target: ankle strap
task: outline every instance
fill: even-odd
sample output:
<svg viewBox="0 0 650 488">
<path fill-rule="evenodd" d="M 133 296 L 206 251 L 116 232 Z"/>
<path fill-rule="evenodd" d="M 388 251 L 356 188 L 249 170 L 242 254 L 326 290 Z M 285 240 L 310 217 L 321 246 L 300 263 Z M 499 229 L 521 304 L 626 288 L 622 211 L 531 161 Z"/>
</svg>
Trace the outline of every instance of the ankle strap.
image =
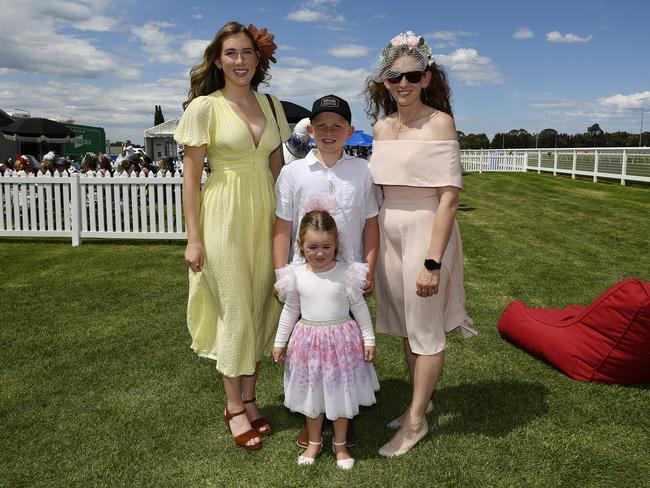
<svg viewBox="0 0 650 488">
<path fill-rule="evenodd" d="M 249 403 L 256 402 L 256 398 L 254 397 L 251 399 L 247 400 L 243 400 L 244 405 L 245 404 Z"/>
<path fill-rule="evenodd" d="M 309 444 L 314 445 L 322 445 L 323 439 L 322 441 L 322 436 L 319 442 L 316 442 L 309 440 Z"/>
<path fill-rule="evenodd" d="M 333 440 L 332 443 L 333 445 L 338 446 L 344 446 L 346 445 L 346 441 L 340 442 L 340 443 Z"/>
</svg>

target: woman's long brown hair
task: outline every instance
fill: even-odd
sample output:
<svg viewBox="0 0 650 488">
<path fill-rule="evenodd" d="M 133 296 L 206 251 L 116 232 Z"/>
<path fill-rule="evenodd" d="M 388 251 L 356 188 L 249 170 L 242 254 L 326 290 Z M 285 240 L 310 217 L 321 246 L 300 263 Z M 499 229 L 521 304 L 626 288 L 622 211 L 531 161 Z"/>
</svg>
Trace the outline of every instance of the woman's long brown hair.
<svg viewBox="0 0 650 488">
<path fill-rule="evenodd" d="M 245 34 L 250 40 L 252 45 L 256 52 L 258 57 L 261 55 L 260 50 L 253 37 L 246 27 L 240 23 L 232 21 L 226 24 L 219 30 L 215 37 L 205 49 L 201 63 L 192 67 L 190 71 L 190 86 L 187 100 L 182 103 L 183 109 L 185 109 L 193 99 L 203 95 L 207 95 L 225 86 L 225 78 L 222 70 L 215 65 L 215 61 L 220 56 L 224 41 L 227 37 L 238 34 Z M 266 83 L 270 77 L 263 67 L 263 63 L 258 63 L 255 73 L 251 81 L 252 90 L 256 90 L 261 83 Z"/>
<path fill-rule="evenodd" d="M 421 100 L 424 104 L 444 112 L 453 117 L 451 105 L 451 90 L 448 83 L 446 74 L 443 69 L 434 63 L 424 70 L 431 72 L 431 80 L 426 89 L 421 90 L 420 96 Z M 373 124 L 381 117 L 386 116 L 397 111 L 397 105 L 390 93 L 383 83 L 375 81 L 370 77 L 367 81 L 364 93 L 366 101 L 366 113 L 372 120 Z"/>
</svg>

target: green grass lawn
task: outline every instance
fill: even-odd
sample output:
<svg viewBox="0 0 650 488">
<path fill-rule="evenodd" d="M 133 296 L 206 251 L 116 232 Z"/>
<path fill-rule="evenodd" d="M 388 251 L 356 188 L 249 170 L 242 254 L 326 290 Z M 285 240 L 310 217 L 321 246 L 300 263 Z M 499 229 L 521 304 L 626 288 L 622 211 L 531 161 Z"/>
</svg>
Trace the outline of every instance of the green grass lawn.
<svg viewBox="0 0 650 488">
<path fill-rule="evenodd" d="M 650 392 L 647 386 L 633 387 L 580 383 L 501 339 L 495 328 L 501 312 L 512 299 L 523 299 L 529 306 L 562 307 L 572 303 L 588 304 L 605 289 L 626 276 L 650 280 L 650 189 L 532 174 L 467 174 L 459 217 L 464 246 L 468 310 L 480 335 L 465 342 L 456 333 L 449 337 L 446 366 L 434 399 L 435 410 L 429 417 L 430 435 L 403 458 L 384 460 L 376 451 L 392 435 L 383 425 L 403 410 L 410 392 L 399 339 L 379 335 L 376 366 L 382 387 L 376 406 L 363 410 L 356 423 L 361 445 L 352 451 L 359 462 L 352 472 L 339 472 L 329 451 L 330 431 L 323 454 L 314 467 L 297 467 L 295 438 L 304 420 L 287 412 L 282 404 L 282 367 L 264 360 L 257 400 L 277 431 L 257 454 L 235 448 L 222 419 L 224 396 L 221 380 L 212 363 L 194 356 L 185 324 L 186 276 L 182 244 L 88 241 L 74 249 L 68 241 L 3 239 L 0 248 L 0 486 L 68 487 L 75 486 L 297 486 L 424 487 L 432 486 L 487 487 L 641 487 L 650 485 Z"/>
</svg>

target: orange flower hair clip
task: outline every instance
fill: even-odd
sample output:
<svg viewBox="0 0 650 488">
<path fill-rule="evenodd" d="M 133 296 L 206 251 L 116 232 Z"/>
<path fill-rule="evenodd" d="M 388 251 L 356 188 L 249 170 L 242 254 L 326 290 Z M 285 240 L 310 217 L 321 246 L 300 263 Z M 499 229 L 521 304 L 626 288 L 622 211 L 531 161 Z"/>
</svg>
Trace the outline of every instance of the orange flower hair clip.
<svg viewBox="0 0 650 488">
<path fill-rule="evenodd" d="M 277 49 L 277 45 L 274 42 L 274 35 L 268 32 L 267 28 L 258 29 L 255 25 L 249 24 L 247 29 L 254 39 L 260 51 L 261 55 L 262 68 L 267 69 L 269 65 L 269 60 L 276 64 L 277 60 L 273 55 Z"/>
</svg>

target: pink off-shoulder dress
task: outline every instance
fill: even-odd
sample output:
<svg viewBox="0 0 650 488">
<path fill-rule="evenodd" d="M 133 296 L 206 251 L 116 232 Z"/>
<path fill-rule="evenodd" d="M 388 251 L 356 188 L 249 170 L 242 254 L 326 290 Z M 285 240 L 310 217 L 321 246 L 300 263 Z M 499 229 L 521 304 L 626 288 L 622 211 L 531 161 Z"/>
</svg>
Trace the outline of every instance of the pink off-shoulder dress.
<svg viewBox="0 0 650 488">
<path fill-rule="evenodd" d="M 437 188 L 447 186 L 462 188 L 458 141 L 452 140 L 430 141 L 426 140 L 389 140 L 374 142 L 370 167 L 374 183 L 383 186 L 384 201 L 379 214 L 380 232 L 380 245 L 376 271 L 376 331 L 407 338 L 414 354 L 433 355 L 445 349 L 446 333 L 458 328 L 466 338 L 477 334 L 465 309 L 465 295 L 463 283 L 463 260 L 462 245 L 458 224 L 454 221 L 450 239 L 442 258 L 439 291 L 431 297 L 425 298 L 416 295 L 416 281 L 428 250 L 434 220 L 439 203 Z"/>
</svg>

